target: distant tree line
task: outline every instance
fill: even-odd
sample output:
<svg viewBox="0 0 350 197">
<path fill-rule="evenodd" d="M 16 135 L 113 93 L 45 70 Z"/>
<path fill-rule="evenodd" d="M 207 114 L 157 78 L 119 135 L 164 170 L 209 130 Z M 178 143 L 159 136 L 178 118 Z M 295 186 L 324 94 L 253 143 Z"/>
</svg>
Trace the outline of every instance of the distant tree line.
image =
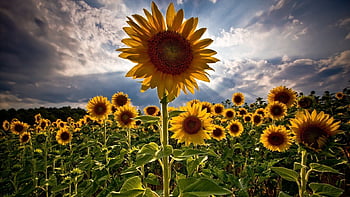
<svg viewBox="0 0 350 197">
<path fill-rule="evenodd" d="M 68 117 L 72 117 L 74 120 L 78 120 L 84 116 L 86 114 L 87 114 L 85 109 L 77 108 L 71 108 L 72 107 L 68 106 L 59 108 L 53 107 L 47 108 L 43 107 L 31 109 L 17 109 L 17 110 L 12 108 L 7 110 L 2 109 L 1 111 L 0 109 L 0 125 L 5 120 L 11 121 L 14 117 L 26 123 L 31 124 L 31 125 L 35 123 L 34 117 L 35 115 L 40 113 L 42 117 L 43 118 L 48 119 L 53 122 L 59 119 L 66 121 Z"/>
</svg>

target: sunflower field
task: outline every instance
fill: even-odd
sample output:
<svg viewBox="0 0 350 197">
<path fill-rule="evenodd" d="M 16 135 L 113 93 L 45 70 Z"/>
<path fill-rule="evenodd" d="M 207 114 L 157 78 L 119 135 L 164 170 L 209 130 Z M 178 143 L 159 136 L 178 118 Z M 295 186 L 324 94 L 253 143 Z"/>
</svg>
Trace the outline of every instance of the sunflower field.
<svg viewBox="0 0 350 197">
<path fill-rule="evenodd" d="M 278 86 L 267 92 L 267 100 L 259 98 L 253 103 L 247 104 L 243 92 L 232 92 L 232 98 L 214 103 L 198 100 L 191 100 L 181 106 L 171 106 L 171 102 L 182 93 L 193 93 L 200 88 L 196 80 L 210 82 L 208 71 L 213 71 L 209 64 L 218 62 L 216 51 L 206 48 L 214 41 L 208 38 L 200 39 L 207 28 L 196 29 L 199 18 L 192 17 L 185 20 L 183 9 L 176 11 L 173 3 L 169 4 L 164 17 L 153 1 L 150 12 L 144 8 L 145 17 L 135 14 L 128 18 L 128 26 L 123 28 L 128 37 L 120 41 L 127 47 L 117 49 L 119 56 L 136 64 L 126 73 L 126 77 L 141 80 L 141 92 L 156 88 L 160 105 L 154 104 L 141 109 L 133 104 L 132 100 L 126 92 L 116 92 L 110 99 L 104 96 L 97 96 L 90 99 L 86 106 L 86 114 L 78 120 L 73 118 L 50 120 L 39 113 L 33 117 L 34 125 L 15 118 L 3 121 L 0 139 L 1 170 L 0 183 L 1 196 L 82 196 L 163 197 L 250 196 L 277 196 L 281 197 L 296 196 L 331 197 L 350 196 L 349 166 L 350 148 L 350 90 L 346 88 L 341 92 L 334 93 L 326 92 L 321 97 L 312 92 L 308 95 L 304 95 L 284 86 Z"/>
<path fill-rule="evenodd" d="M 158 161 L 166 155 L 170 157 L 170 190 L 173 196 L 298 196 L 300 187 L 304 184 L 304 196 L 349 196 L 349 174 L 350 104 L 349 89 L 335 94 L 327 92 L 323 96 L 294 94 L 291 89 L 280 86 L 270 91 L 267 102 L 258 98 L 255 103 L 245 104 L 243 93 L 234 93 L 232 99 L 219 103 L 210 103 L 205 101 L 193 100 L 180 107 L 168 107 L 170 144 L 164 149 L 160 146 L 160 132 L 162 125 L 159 107 L 155 105 L 136 110 L 127 94 L 121 92 L 114 94 L 110 102 L 106 97 L 99 96 L 91 99 L 87 105 L 88 113 L 78 121 L 73 119 L 50 121 L 38 113 L 34 118 L 36 124 L 30 125 L 17 119 L 5 120 L 1 132 L 1 175 L 0 184 L 2 196 L 155 196 L 162 195 L 162 164 Z M 293 101 L 290 105 L 283 104 L 286 100 Z"/>
</svg>

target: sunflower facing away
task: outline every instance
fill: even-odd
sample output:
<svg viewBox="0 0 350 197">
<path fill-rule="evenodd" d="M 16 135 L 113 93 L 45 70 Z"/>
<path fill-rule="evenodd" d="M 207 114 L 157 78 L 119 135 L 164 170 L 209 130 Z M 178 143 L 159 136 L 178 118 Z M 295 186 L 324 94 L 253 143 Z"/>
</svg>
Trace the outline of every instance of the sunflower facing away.
<svg viewBox="0 0 350 197">
<path fill-rule="evenodd" d="M 156 116 L 157 116 L 160 111 L 159 107 L 152 105 L 148 106 L 143 109 L 145 115 Z"/>
<path fill-rule="evenodd" d="M 268 95 L 268 99 L 267 97 L 269 103 L 276 101 L 286 104 L 288 108 L 292 106 L 296 100 L 296 92 L 291 89 L 284 86 L 279 86 L 274 88 L 273 88 Z"/>
<path fill-rule="evenodd" d="M 270 125 L 270 126 L 266 128 L 260 138 L 260 142 L 264 145 L 264 147 L 272 151 L 276 151 L 283 152 L 289 149 L 289 148 L 292 143 L 292 138 L 290 133 L 284 126 L 280 125 L 276 126 L 274 125 Z"/>
<path fill-rule="evenodd" d="M 222 126 L 216 125 L 214 125 L 214 128 L 211 133 L 211 137 L 219 141 L 225 138 L 226 136 L 225 130 Z"/>
<path fill-rule="evenodd" d="M 120 107 L 131 103 L 130 99 L 127 94 L 126 94 L 122 92 L 120 92 L 113 94 L 111 101 L 113 106 L 114 105 L 116 107 Z"/>
<path fill-rule="evenodd" d="M 60 128 L 60 129 L 56 134 L 56 139 L 59 144 L 64 145 L 65 145 L 71 142 L 72 141 L 72 137 L 73 137 L 71 132 L 70 132 L 68 127 L 63 127 L 65 128 Z"/>
<path fill-rule="evenodd" d="M 271 118 L 275 120 L 279 120 L 286 116 L 287 114 L 287 106 L 281 102 L 275 101 L 276 102 L 269 103 L 266 108 L 266 111 Z"/>
<path fill-rule="evenodd" d="M 171 119 L 170 122 L 171 127 L 168 129 L 174 133 L 171 137 L 177 139 L 179 143 L 185 142 L 186 147 L 192 143 L 195 145 L 199 145 L 204 144 L 204 139 L 210 139 L 210 134 L 214 128 L 212 124 L 212 120 L 209 113 L 207 113 L 205 109 L 202 109 L 200 104 L 195 104 L 192 106 L 179 107 L 181 111 L 186 111 Z"/>
<path fill-rule="evenodd" d="M 245 98 L 243 94 L 244 93 L 237 92 L 236 94 L 235 92 L 232 96 L 232 102 L 235 104 L 233 105 L 239 106 L 243 105 L 245 100 Z"/>
<path fill-rule="evenodd" d="M 262 124 L 263 122 L 263 116 L 261 114 L 255 113 L 252 115 L 252 121 L 254 125 L 258 126 Z"/>
<path fill-rule="evenodd" d="M 297 105 L 298 103 L 298 107 L 305 109 L 307 109 L 311 107 L 312 107 L 313 103 L 315 102 L 314 99 L 315 101 L 314 97 L 310 96 L 300 96 L 302 97 L 298 98 Z"/>
<path fill-rule="evenodd" d="M 213 70 L 207 63 L 217 63 L 218 59 L 212 56 L 217 53 L 213 50 L 204 48 L 212 43 L 211 39 L 200 39 L 207 28 L 196 29 L 198 22 L 198 18 L 190 18 L 183 22 L 184 14 L 183 10 L 176 11 L 172 2 L 168 6 L 165 19 L 155 3 L 153 1 L 151 6 L 152 14 L 144 8 L 145 18 L 136 14 L 132 15 L 133 19 L 129 18 L 127 22 L 130 26 L 122 28 L 131 37 L 121 41 L 131 48 L 120 48 L 116 50 L 122 52 L 119 57 L 127 59 L 137 64 L 126 75 L 126 77 L 143 78 L 141 89 L 142 92 L 150 88 L 157 88 L 159 98 L 162 99 L 166 94 L 171 101 L 179 95 L 181 90 L 187 94 L 187 91 L 194 93 L 194 88 L 198 89 L 198 85 L 196 79 L 209 82 L 206 70 Z"/>
<path fill-rule="evenodd" d="M 297 142 L 303 144 L 308 147 L 318 152 L 326 144 L 328 137 L 335 135 L 341 131 L 337 129 L 339 129 L 340 125 L 340 121 L 334 123 L 334 119 L 330 115 L 326 114 L 322 111 L 318 114 L 315 109 L 311 114 L 306 110 L 302 112 L 297 113 L 295 118 L 290 121 L 291 125 L 291 129 L 294 133 Z"/>
<path fill-rule="evenodd" d="M 226 127 L 230 135 L 234 137 L 238 137 L 242 134 L 244 130 L 243 126 L 241 122 L 237 120 L 234 120 Z"/>
<path fill-rule="evenodd" d="M 112 105 L 109 101 L 107 97 L 99 96 L 95 96 L 97 97 L 94 97 L 88 102 L 87 107 L 86 106 L 88 112 L 91 117 L 92 118 L 97 121 L 107 119 L 109 114 L 112 112 Z"/>
<path fill-rule="evenodd" d="M 114 114 L 114 119 L 118 122 L 119 126 L 123 127 L 124 128 L 135 128 L 136 126 L 136 120 L 132 118 L 134 118 L 138 115 L 135 107 L 131 105 L 125 105 L 123 106 L 118 108 L 118 109 Z"/>
</svg>

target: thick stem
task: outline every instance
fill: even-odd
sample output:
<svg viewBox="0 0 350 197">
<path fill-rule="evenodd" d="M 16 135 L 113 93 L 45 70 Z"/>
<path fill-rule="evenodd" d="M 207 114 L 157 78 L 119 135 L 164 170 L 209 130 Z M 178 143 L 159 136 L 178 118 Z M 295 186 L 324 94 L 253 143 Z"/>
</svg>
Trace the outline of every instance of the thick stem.
<svg viewBox="0 0 350 197">
<path fill-rule="evenodd" d="M 161 142 L 162 148 L 164 151 L 169 143 L 168 140 L 168 114 L 167 107 L 168 103 L 166 99 L 167 98 L 163 99 L 161 103 L 162 105 L 162 125 Z M 171 174 L 169 160 L 169 156 L 166 156 L 162 158 L 162 163 L 163 163 L 162 167 L 163 173 L 163 193 L 164 197 L 169 197 L 170 191 L 170 187 L 169 189 L 170 184 L 170 180 Z"/>
<path fill-rule="evenodd" d="M 302 197 L 303 197 L 306 191 L 306 186 L 307 182 L 306 171 L 307 165 L 306 167 L 307 154 L 306 150 L 302 150 L 301 163 L 302 168 L 301 166 L 300 176 L 301 180 L 300 181 L 299 196 Z"/>
</svg>

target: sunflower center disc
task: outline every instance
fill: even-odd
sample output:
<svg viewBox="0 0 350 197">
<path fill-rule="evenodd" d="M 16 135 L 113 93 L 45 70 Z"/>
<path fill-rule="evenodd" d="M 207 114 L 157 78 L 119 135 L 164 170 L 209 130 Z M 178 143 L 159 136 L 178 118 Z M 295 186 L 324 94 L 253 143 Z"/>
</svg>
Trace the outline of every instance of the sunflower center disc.
<svg viewBox="0 0 350 197">
<path fill-rule="evenodd" d="M 213 130 L 213 135 L 217 137 L 220 137 L 222 134 L 223 133 L 221 129 L 217 128 L 215 128 L 214 132 Z"/>
<path fill-rule="evenodd" d="M 198 133 L 201 127 L 201 120 L 197 117 L 191 116 L 189 117 L 188 117 L 184 120 L 183 125 L 185 132 L 189 134 L 194 134 Z"/>
<path fill-rule="evenodd" d="M 67 132 L 63 132 L 61 135 L 61 139 L 64 141 L 70 140 L 69 139 L 69 134 Z"/>
<path fill-rule="evenodd" d="M 97 115 L 101 115 L 105 113 L 106 111 L 106 106 L 105 105 L 101 103 L 102 104 L 97 104 L 95 108 L 95 112 Z"/>
<path fill-rule="evenodd" d="M 271 134 L 270 134 L 268 138 L 268 142 L 273 145 L 276 146 L 283 144 L 284 140 L 284 138 L 282 134 L 278 133 L 273 133 Z"/>
<path fill-rule="evenodd" d="M 233 133 L 237 133 L 239 131 L 239 127 L 236 125 L 231 125 L 230 127 L 230 131 Z"/>
<path fill-rule="evenodd" d="M 306 129 L 302 136 L 301 136 L 303 141 L 307 144 L 314 148 L 320 148 L 320 145 L 322 144 L 318 144 L 318 139 L 322 137 L 327 137 L 328 135 L 324 130 L 316 126 L 311 126 Z"/>
<path fill-rule="evenodd" d="M 128 113 L 124 113 L 123 115 L 122 113 L 121 120 L 124 124 L 128 124 L 130 121 L 130 115 Z"/>
<path fill-rule="evenodd" d="M 18 124 L 16 124 L 14 130 L 18 132 L 21 132 L 24 128 L 22 125 Z"/>
<path fill-rule="evenodd" d="M 118 106 L 122 106 L 126 104 L 127 102 L 127 98 L 124 96 L 118 96 L 116 100 L 116 102 Z"/>
<path fill-rule="evenodd" d="M 282 114 L 283 112 L 280 106 L 274 106 L 271 111 L 273 115 L 278 116 Z"/>
<path fill-rule="evenodd" d="M 282 93 L 278 93 L 275 97 L 275 100 L 280 102 L 286 104 L 289 102 L 290 98 L 290 97 L 287 93 L 281 92 Z"/>
<path fill-rule="evenodd" d="M 157 34 L 152 37 L 148 42 L 149 47 L 148 48 L 148 53 L 151 61 L 159 71 L 168 74 L 177 75 L 181 74 L 186 71 L 186 69 L 190 67 L 193 58 L 193 54 L 192 52 L 190 43 L 183 37 L 179 34 L 175 32 L 171 31 L 165 31 Z"/>
</svg>

